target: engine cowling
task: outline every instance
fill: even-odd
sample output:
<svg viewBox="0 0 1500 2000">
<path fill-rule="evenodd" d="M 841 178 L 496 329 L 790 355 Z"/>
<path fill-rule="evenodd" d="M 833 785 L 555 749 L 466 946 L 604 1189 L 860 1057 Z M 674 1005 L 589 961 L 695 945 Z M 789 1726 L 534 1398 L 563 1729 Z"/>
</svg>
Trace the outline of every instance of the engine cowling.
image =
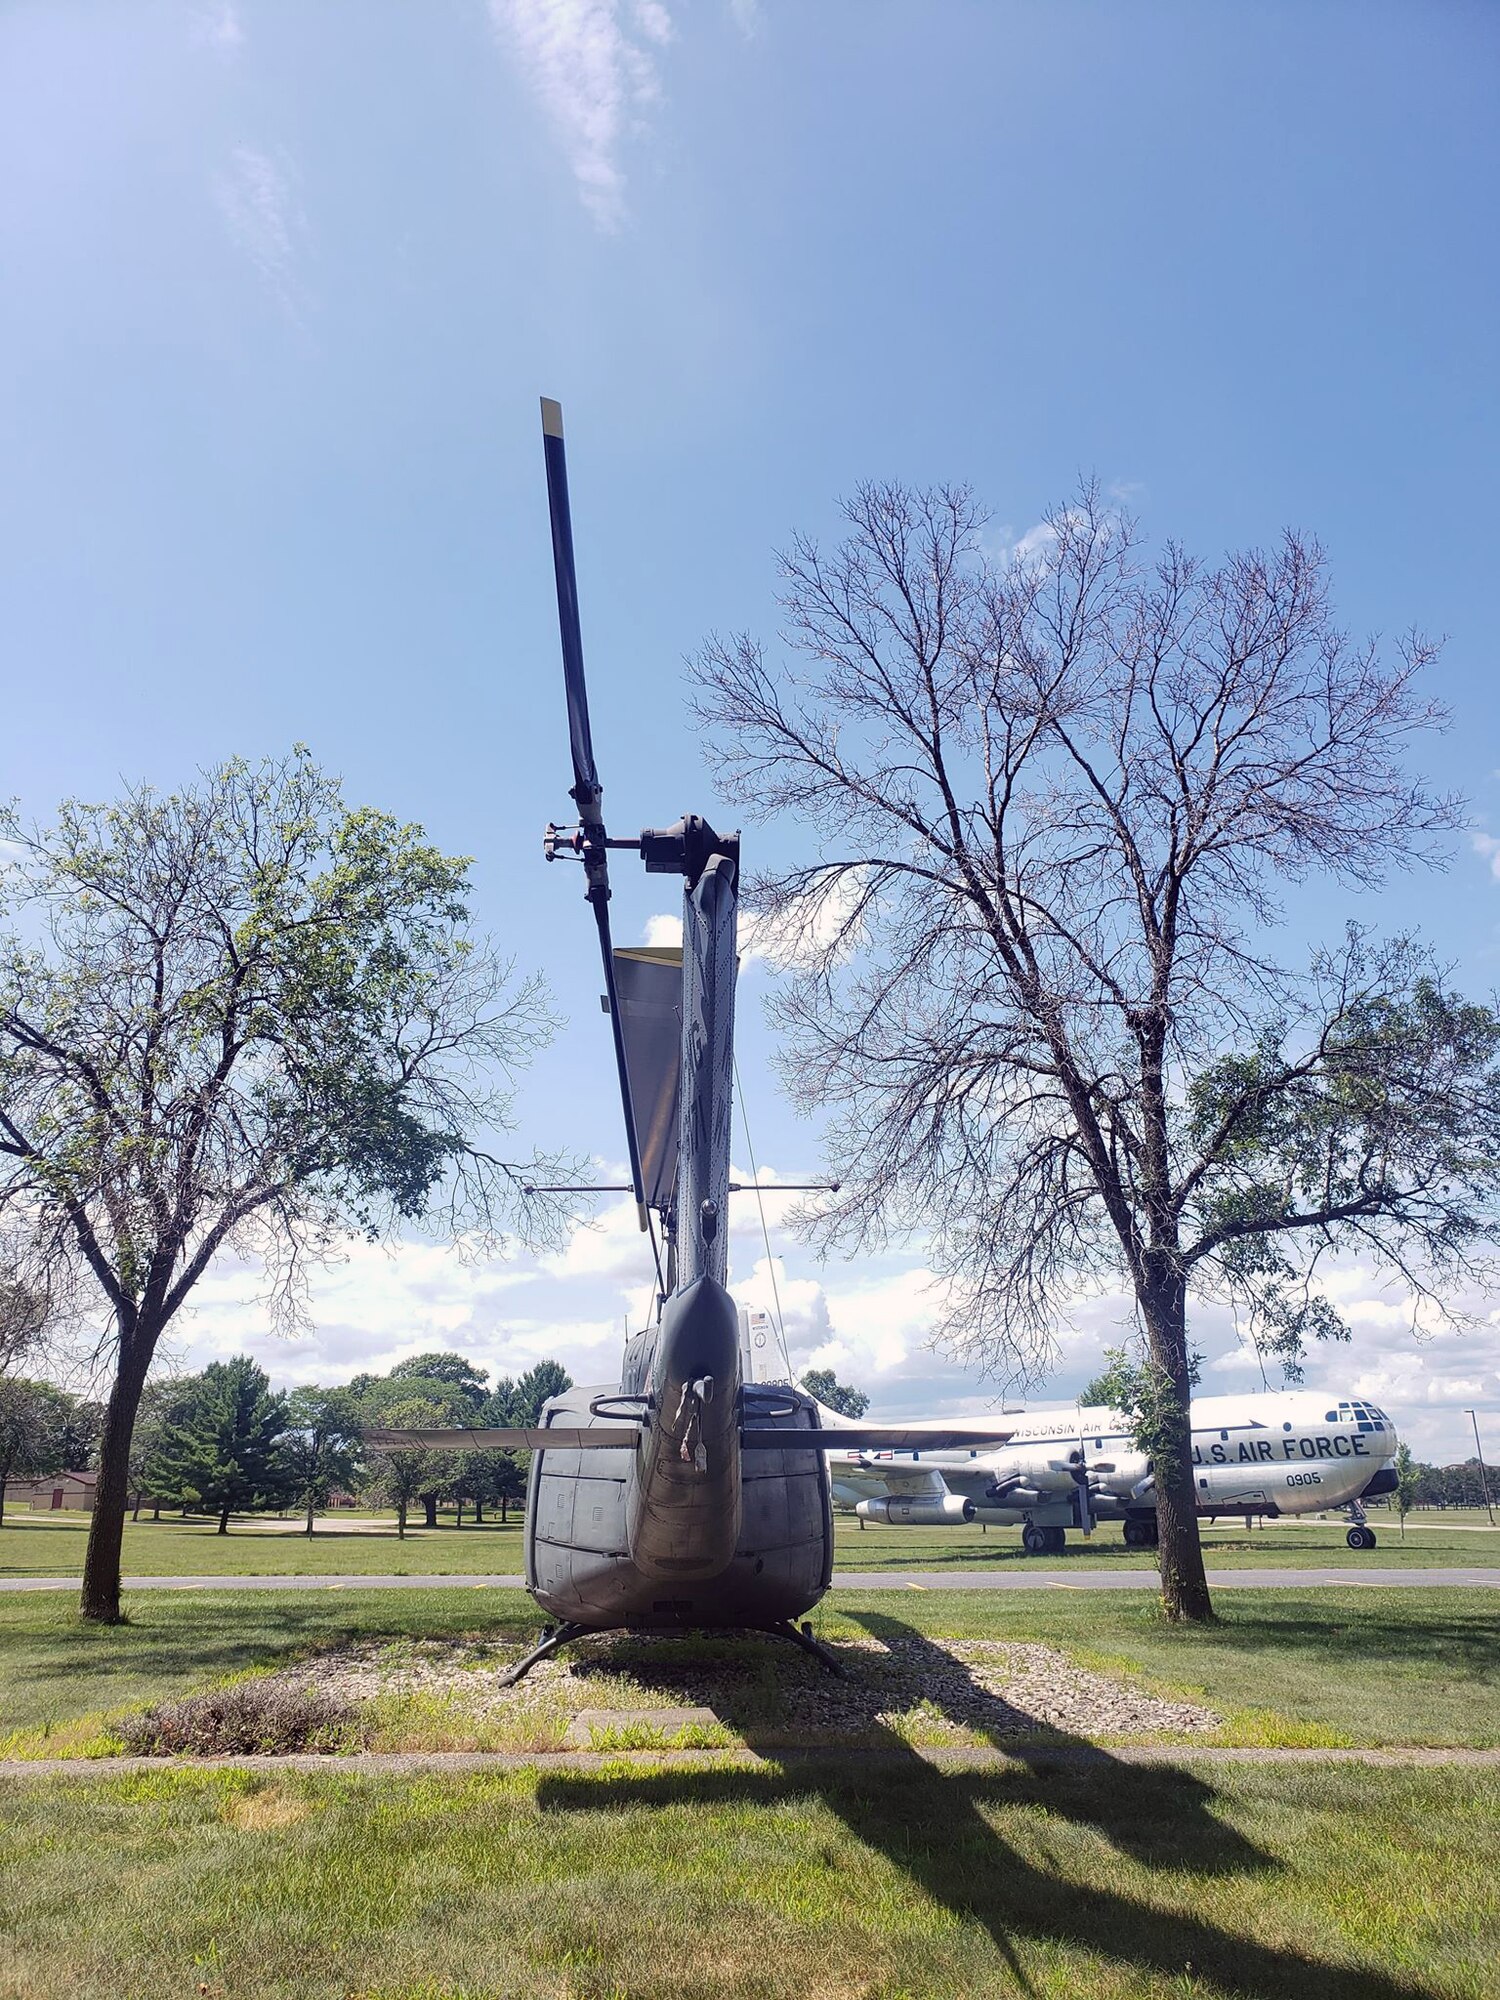
<svg viewBox="0 0 1500 2000">
<path fill-rule="evenodd" d="M 854 1509 L 857 1517 L 863 1520 L 891 1525 L 928 1526 L 948 1526 L 973 1521 L 976 1509 L 972 1501 L 957 1495 L 947 1494 L 940 1497 L 893 1497 L 859 1501 Z"/>
<path fill-rule="evenodd" d="M 1038 1451 L 1006 1451 L 996 1460 L 997 1485 L 1013 1481 L 1041 1492 L 1066 1492 L 1084 1476 L 1083 1452 L 1077 1447 Z"/>
<path fill-rule="evenodd" d="M 1133 1494 L 1140 1482 L 1149 1475 L 1151 1468 L 1149 1459 L 1143 1452 L 1127 1452 L 1115 1453 L 1112 1458 L 1091 1461 L 1088 1467 L 1089 1483 L 1092 1490 L 1124 1497 Z"/>
</svg>

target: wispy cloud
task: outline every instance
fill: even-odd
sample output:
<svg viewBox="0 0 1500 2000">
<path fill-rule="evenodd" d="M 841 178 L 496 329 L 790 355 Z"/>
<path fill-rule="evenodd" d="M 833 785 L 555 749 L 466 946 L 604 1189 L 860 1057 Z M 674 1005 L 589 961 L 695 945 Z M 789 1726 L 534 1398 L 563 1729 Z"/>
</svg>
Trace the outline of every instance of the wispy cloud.
<svg viewBox="0 0 1500 2000">
<path fill-rule="evenodd" d="M 201 0 L 193 9 L 191 31 L 194 40 L 215 50 L 226 57 L 236 55 L 244 44 L 245 35 L 234 0 Z"/>
<path fill-rule="evenodd" d="M 215 183 L 215 198 L 234 242 L 251 261 L 284 310 L 294 321 L 302 319 L 301 300 L 295 269 L 299 241 L 305 234 L 305 220 L 296 199 L 294 174 L 284 155 L 276 159 L 249 146 L 235 148 L 229 169 Z"/>
<path fill-rule="evenodd" d="M 860 946 L 862 927 L 852 923 L 863 891 L 860 881 L 852 874 L 842 877 L 826 895 L 808 899 L 804 909 L 791 911 L 774 920 L 758 912 L 741 911 L 738 921 L 739 958 L 743 968 L 761 960 L 778 973 L 806 971 L 825 961 L 832 950 L 835 963 L 845 963 Z M 643 941 L 649 946 L 681 947 L 683 933 L 681 916 L 661 912 L 648 918 Z"/>
<path fill-rule="evenodd" d="M 1474 851 L 1487 862 L 1492 876 L 1500 882 L 1500 839 L 1483 831 L 1473 830 L 1470 836 Z"/>
<path fill-rule="evenodd" d="M 673 22 L 663 0 L 489 0 L 490 15 L 501 40 L 512 52 L 559 135 L 585 207 L 601 228 L 616 230 L 625 218 L 625 180 L 621 157 L 626 138 L 641 125 L 645 111 L 660 98 L 660 85 L 653 53 L 674 38 Z"/>
</svg>

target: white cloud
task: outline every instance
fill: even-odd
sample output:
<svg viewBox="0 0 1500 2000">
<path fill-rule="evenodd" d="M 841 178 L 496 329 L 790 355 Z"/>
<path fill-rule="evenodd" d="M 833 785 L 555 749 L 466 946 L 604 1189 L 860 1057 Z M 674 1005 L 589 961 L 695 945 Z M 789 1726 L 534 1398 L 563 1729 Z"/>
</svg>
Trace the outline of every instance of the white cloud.
<svg viewBox="0 0 1500 2000">
<path fill-rule="evenodd" d="M 1500 839 L 1482 831 L 1473 830 L 1470 835 L 1471 843 L 1475 852 L 1488 863 L 1489 870 L 1493 878 L 1500 882 Z"/>
<path fill-rule="evenodd" d="M 735 25 L 746 39 L 752 39 L 759 33 L 762 23 L 760 0 L 728 0 L 729 12 Z"/>
<path fill-rule="evenodd" d="M 628 1198 L 616 1198 L 556 1254 L 468 1261 L 444 1245 L 412 1240 L 387 1248 L 352 1240 L 339 1264 L 312 1275 L 308 1328 L 288 1339 L 269 1331 L 258 1269 L 225 1259 L 197 1289 L 192 1310 L 172 1330 L 178 1365 L 194 1368 L 237 1352 L 252 1352 L 278 1384 L 339 1380 L 435 1348 L 455 1348 L 494 1374 L 518 1374 L 544 1356 L 556 1357 L 580 1383 L 616 1380 L 624 1334 L 646 1322 L 652 1286 L 650 1251 Z M 793 1197 L 762 1167 L 771 1248 L 768 1260 L 754 1196 L 738 1195 L 731 1204 L 730 1286 L 740 1301 L 782 1314 L 793 1372 L 824 1365 L 870 1394 L 876 1419 L 975 1414 L 994 1407 L 1003 1386 L 928 1345 L 944 1299 L 920 1251 L 818 1264 L 784 1227 Z M 1352 1328 L 1350 1344 L 1313 1345 L 1305 1364 L 1306 1385 L 1334 1398 L 1360 1393 L 1386 1407 L 1418 1457 L 1439 1462 L 1461 1459 L 1473 1450 L 1466 1407 L 1475 1407 L 1500 1459 L 1500 1306 L 1483 1296 L 1453 1301 L 1477 1323 L 1465 1328 L 1433 1323 L 1414 1336 L 1411 1300 L 1353 1260 L 1330 1267 L 1321 1280 Z M 1124 1339 L 1132 1316 L 1124 1295 L 1103 1293 L 1078 1300 L 1060 1333 L 1058 1366 L 1031 1406 L 1066 1403 L 1099 1368 L 1103 1349 Z M 1205 1394 L 1260 1390 L 1260 1366 L 1226 1309 L 1202 1304 L 1192 1313 L 1192 1343 L 1205 1353 Z M 599 1179 L 620 1178 L 618 1163 L 599 1163 Z M 1268 1362 L 1269 1385 L 1279 1387 L 1279 1372 Z"/>
<path fill-rule="evenodd" d="M 672 39 L 673 23 L 663 0 L 555 0 L 490 0 L 490 16 L 502 40 L 513 52 L 526 79 L 558 133 L 586 209 L 602 229 L 614 230 L 624 221 L 626 180 L 620 157 L 627 137 L 641 125 L 644 112 L 660 98 L 660 84 L 652 54 Z"/>
<path fill-rule="evenodd" d="M 842 877 L 828 895 L 818 899 L 812 915 L 805 919 L 795 914 L 774 919 L 753 911 L 741 911 L 738 921 L 739 957 L 742 971 L 759 962 L 778 972 L 798 972 L 819 963 L 837 940 L 840 963 L 858 947 L 859 928 L 848 928 L 862 889 L 858 877 L 849 874 Z M 681 915 L 659 912 L 648 919 L 643 940 L 649 946 L 682 947 Z"/>
<path fill-rule="evenodd" d="M 191 33 L 194 41 L 211 48 L 224 57 L 236 56 L 246 40 L 234 0 L 201 0 L 193 9 Z"/>
<path fill-rule="evenodd" d="M 306 233 L 305 219 L 295 198 L 295 175 L 285 155 L 275 158 L 245 145 L 234 149 L 229 170 L 219 176 L 215 186 L 215 197 L 235 245 L 247 256 L 282 307 L 294 321 L 302 317 L 295 268 L 299 243 Z"/>
</svg>

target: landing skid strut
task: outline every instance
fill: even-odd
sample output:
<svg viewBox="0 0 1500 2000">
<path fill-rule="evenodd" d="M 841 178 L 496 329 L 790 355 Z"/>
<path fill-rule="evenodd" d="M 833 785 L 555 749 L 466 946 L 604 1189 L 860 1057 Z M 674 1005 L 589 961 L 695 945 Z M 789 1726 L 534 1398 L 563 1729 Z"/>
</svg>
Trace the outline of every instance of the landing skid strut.
<svg viewBox="0 0 1500 2000">
<path fill-rule="evenodd" d="M 500 1676 L 499 1685 L 507 1687 L 517 1684 L 537 1665 L 564 1646 L 582 1637 L 595 1636 L 595 1629 L 570 1621 L 563 1621 L 557 1625 L 544 1627 L 539 1643 Z M 809 1623 L 796 1624 L 789 1620 L 770 1625 L 742 1628 L 785 1639 L 817 1661 L 831 1674 L 846 1679 L 845 1670 L 835 1654 L 815 1636 Z"/>
<path fill-rule="evenodd" d="M 564 1621 L 556 1626 L 544 1626 L 539 1643 L 500 1677 L 499 1685 L 507 1687 L 515 1685 L 535 1666 L 566 1644 L 587 1634 L 590 1629 L 571 1621 Z"/>
</svg>

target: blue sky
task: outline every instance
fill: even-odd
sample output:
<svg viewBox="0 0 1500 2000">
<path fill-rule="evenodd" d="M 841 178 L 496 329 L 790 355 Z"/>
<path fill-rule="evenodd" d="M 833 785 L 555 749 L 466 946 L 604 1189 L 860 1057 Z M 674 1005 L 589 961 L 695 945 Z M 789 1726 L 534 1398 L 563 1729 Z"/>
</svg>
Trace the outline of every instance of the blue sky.
<svg viewBox="0 0 1500 2000">
<path fill-rule="evenodd" d="M 864 476 L 971 480 L 1014 536 L 1086 470 L 1128 495 L 1147 529 L 1211 554 L 1298 524 L 1323 538 L 1350 627 L 1449 633 L 1436 683 L 1457 718 L 1430 766 L 1474 800 L 1476 829 L 1443 877 L 1395 884 L 1375 914 L 1428 929 L 1474 991 L 1496 984 L 1500 817 L 1493 684 L 1497 126 L 1491 112 L 1500 18 L 1488 4 L 1083 5 L 737 0 L 450 0 L 313 7 L 303 0 L 11 0 L 0 15 L 0 452 L 0 595 L 8 666 L 0 786 L 43 815 L 62 793 L 108 796 L 123 775 L 174 783 L 204 761 L 307 741 L 358 797 L 421 820 L 449 848 L 473 854 L 481 920 L 526 964 L 545 965 L 574 1020 L 523 1101 L 529 1132 L 607 1152 L 616 1145 L 589 930 L 572 879 L 540 864 L 539 828 L 568 804 L 536 396 L 565 400 L 596 739 L 615 817 L 646 824 L 713 802 L 681 710 L 681 663 L 712 628 L 775 629 L 772 550 L 795 528 L 830 529 L 838 497 Z M 389 1265 L 361 1253 L 314 1297 L 314 1333 L 291 1347 L 261 1336 L 245 1273 L 221 1272 L 181 1342 L 189 1355 L 250 1339 L 278 1373 L 305 1377 L 452 1340 L 502 1368 L 559 1349 L 579 1371 L 608 1372 L 638 1250 L 607 1227 L 563 1263 L 474 1273 L 422 1248 Z M 827 1270 L 783 1244 L 796 1339 L 871 1385 L 891 1412 L 985 1393 L 922 1349 L 921 1253 Z M 1358 1345 L 1316 1368 L 1388 1400 L 1427 1451 L 1458 1453 L 1463 1403 L 1500 1410 L 1500 1331 L 1412 1348 L 1398 1305 L 1348 1276 Z M 745 1005 L 743 1065 L 761 1161 L 788 1178 L 816 1165 L 816 1141 L 775 1098 L 757 1008 Z M 1119 1309 L 1083 1310 L 1052 1391 L 1073 1389 Z M 622 870 L 616 912 L 627 937 L 665 908 L 660 885 Z M 1247 1379 L 1227 1327 L 1207 1327 L 1219 1387 Z M 1297 921 L 1338 924 L 1343 902 L 1323 897 Z"/>
</svg>

